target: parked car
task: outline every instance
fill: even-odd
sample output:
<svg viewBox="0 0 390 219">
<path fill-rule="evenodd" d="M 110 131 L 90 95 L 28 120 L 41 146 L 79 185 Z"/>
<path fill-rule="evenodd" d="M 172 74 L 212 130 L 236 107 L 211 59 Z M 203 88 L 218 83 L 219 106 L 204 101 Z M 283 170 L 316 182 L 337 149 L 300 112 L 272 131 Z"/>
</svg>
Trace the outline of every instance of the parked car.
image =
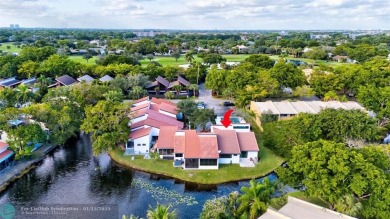
<svg viewBox="0 0 390 219">
<path fill-rule="evenodd" d="M 206 108 L 206 104 L 203 102 L 199 102 L 197 105 L 198 109 L 205 109 Z"/>
<path fill-rule="evenodd" d="M 235 106 L 235 104 L 231 102 L 227 101 L 226 100 L 223 104 L 223 106 L 227 107 L 230 106 Z"/>
</svg>

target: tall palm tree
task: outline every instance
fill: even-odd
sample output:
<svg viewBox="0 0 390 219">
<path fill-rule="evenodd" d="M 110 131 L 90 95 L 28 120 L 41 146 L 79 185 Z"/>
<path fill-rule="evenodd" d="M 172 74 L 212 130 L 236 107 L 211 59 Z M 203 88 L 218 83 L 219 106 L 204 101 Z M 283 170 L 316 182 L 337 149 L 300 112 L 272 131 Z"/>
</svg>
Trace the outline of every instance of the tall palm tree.
<svg viewBox="0 0 390 219">
<path fill-rule="evenodd" d="M 168 99 L 172 99 L 174 96 L 175 95 L 171 92 L 167 91 L 164 96 Z"/>
<path fill-rule="evenodd" d="M 175 210 L 170 212 L 170 210 L 169 212 L 170 206 L 166 206 L 158 204 L 157 203 L 157 207 L 154 209 L 150 206 L 149 205 L 149 209 L 147 212 L 147 218 L 150 219 L 173 219 L 177 218 L 176 216 L 176 212 Z"/>
<path fill-rule="evenodd" d="M 196 84 L 190 84 L 187 88 L 187 89 L 192 90 L 193 90 L 193 95 L 195 98 L 196 94 L 195 96 L 197 90 L 199 90 L 199 86 Z"/>
<path fill-rule="evenodd" d="M 339 200 L 335 205 L 335 209 L 339 212 L 344 213 L 348 215 L 356 217 L 359 216 L 360 210 L 361 210 L 363 206 L 362 205 L 356 198 L 353 194 L 348 194 L 339 199 Z"/>
<path fill-rule="evenodd" d="M 176 91 L 176 95 L 179 95 L 181 90 L 182 90 L 183 87 L 179 84 L 177 85 L 175 85 L 171 88 L 174 88 L 172 89 Z"/>
<path fill-rule="evenodd" d="M 24 104 L 28 102 L 32 99 L 33 95 L 33 94 L 29 87 L 23 84 L 20 84 L 18 87 L 19 92 L 18 93 L 17 97 L 18 101 L 20 104 Z"/>
<path fill-rule="evenodd" d="M 185 55 L 185 57 L 184 57 L 187 62 L 190 63 L 194 60 L 194 56 L 192 55 L 194 55 L 193 51 L 188 51 Z"/>
<path fill-rule="evenodd" d="M 238 198 L 240 205 L 238 211 L 241 215 L 247 218 L 254 219 L 261 215 L 267 210 L 268 204 L 270 200 L 272 195 L 276 189 L 277 183 L 275 182 L 271 182 L 267 177 L 260 183 L 255 180 L 250 180 L 250 187 L 244 187 L 240 190 L 244 193 Z"/>
</svg>

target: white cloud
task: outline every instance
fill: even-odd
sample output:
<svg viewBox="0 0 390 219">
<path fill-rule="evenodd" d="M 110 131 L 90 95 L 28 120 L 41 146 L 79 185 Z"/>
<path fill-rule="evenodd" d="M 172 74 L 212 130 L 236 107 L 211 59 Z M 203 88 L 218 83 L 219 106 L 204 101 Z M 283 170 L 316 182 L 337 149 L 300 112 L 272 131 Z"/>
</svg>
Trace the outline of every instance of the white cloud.
<svg viewBox="0 0 390 219">
<path fill-rule="evenodd" d="M 198 29 L 314 29 L 381 28 L 390 30 L 390 0 L 281 0 L 277 1 L 257 0 L 131 0 L 0 0 L 0 14 L 7 19 L 0 19 L 0 25 L 4 26 L 9 25 L 3 22 L 11 23 L 15 20 L 26 26 L 54 26 L 59 27 L 64 23 L 78 27 L 90 27 L 88 26 L 107 28 L 145 28 Z M 46 20 L 43 18 L 51 18 Z"/>
</svg>

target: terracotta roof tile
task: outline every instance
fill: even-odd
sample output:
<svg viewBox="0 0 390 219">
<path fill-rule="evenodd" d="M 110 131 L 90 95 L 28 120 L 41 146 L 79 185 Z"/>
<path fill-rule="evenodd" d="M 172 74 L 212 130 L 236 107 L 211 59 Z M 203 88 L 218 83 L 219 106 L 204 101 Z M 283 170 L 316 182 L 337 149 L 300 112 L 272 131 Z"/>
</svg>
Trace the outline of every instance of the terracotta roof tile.
<svg viewBox="0 0 390 219">
<path fill-rule="evenodd" d="M 141 121 L 131 124 L 130 128 L 133 129 L 143 126 L 145 122 L 145 120 Z"/>
<path fill-rule="evenodd" d="M 174 149 L 175 133 L 178 129 L 178 127 L 176 126 L 161 126 L 160 128 L 159 137 L 157 141 L 157 148 L 162 149 L 160 148 L 169 149 Z"/>
<path fill-rule="evenodd" d="M 185 151 L 185 136 L 183 135 L 179 135 L 175 134 L 174 139 L 174 152 L 177 153 L 184 153 Z"/>
<path fill-rule="evenodd" d="M 141 109 L 134 112 L 130 113 L 128 117 L 132 119 L 143 116 L 144 115 L 145 115 L 148 109 L 146 108 L 142 109 Z"/>
<path fill-rule="evenodd" d="M 129 137 L 131 138 L 129 139 L 138 139 L 138 138 L 146 136 L 150 134 L 152 128 L 150 127 L 146 128 L 140 129 L 134 131 L 130 133 Z"/>
<path fill-rule="evenodd" d="M 204 158 L 208 159 L 213 158 L 217 159 L 219 157 L 218 150 L 218 145 L 217 136 L 214 134 L 199 134 L 200 150 L 200 157 L 198 158 Z"/>
<path fill-rule="evenodd" d="M 184 158 L 200 158 L 200 154 L 201 152 L 200 147 L 200 143 L 198 135 L 195 130 L 186 130 L 185 133 L 185 147 Z"/>
<path fill-rule="evenodd" d="M 165 126 L 178 126 L 180 129 L 184 127 L 184 126 L 183 122 L 177 120 L 177 119 L 167 115 L 165 115 L 161 113 L 149 109 L 146 113 L 148 114 L 147 120 L 149 119 L 156 120 L 162 123 L 165 123 Z"/>
<path fill-rule="evenodd" d="M 8 143 L 0 141 L 0 151 L 2 151 L 8 148 Z"/>
<path fill-rule="evenodd" d="M 235 130 L 224 130 L 214 129 L 214 133 L 216 133 L 217 134 L 219 150 L 221 150 L 221 154 L 239 154 L 241 153 L 238 140 L 237 135 Z"/>
<path fill-rule="evenodd" d="M 149 96 L 148 96 L 135 100 L 134 101 L 135 104 L 138 103 L 149 100 Z"/>
<path fill-rule="evenodd" d="M 176 106 L 174 103 L 168 100 L 156 98 L 154 97 L 152 97 L 151 102 L 155 104 L 159 104 L 164 103 Z"/>
<path fill-rule="evenodd" d="M 175 115 L 178 113 L 178 110 L 176 106 L 175 105 L 171 105 L 166 103 L 161 103 L 159 106 L 159 110 L 165 111 L 166 112 L 171 113 Z"/>
<path fill-rule="evenodd" d="M 150 103 L 143 103 L 145 104 L 141 104 L 137 106 L 133 107 L 131 107 L 131 111 L 134 112 L 141 109 L 148 108 L 149 108 Z"/>
<path fill-rule="evenodd" d="M 241 151 L 259 151 L 259 147 L 257 143 L 256 138 L 253 132 L 237 132 L 237 135 L 239 144 Z"/>
</svg>

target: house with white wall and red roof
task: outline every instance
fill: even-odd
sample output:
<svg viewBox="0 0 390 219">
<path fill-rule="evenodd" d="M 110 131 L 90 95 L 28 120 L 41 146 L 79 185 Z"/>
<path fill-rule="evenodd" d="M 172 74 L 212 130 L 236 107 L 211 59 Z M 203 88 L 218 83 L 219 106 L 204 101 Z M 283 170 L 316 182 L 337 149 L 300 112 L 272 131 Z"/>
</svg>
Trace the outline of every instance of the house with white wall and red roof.
<svg viewBox="0 0 390 219">
<path fill-rule="evenodd" d="M 173 166 L 185 169 L 218 169 L 220 164 L 238 164 L 242 167 L 253 167 L 257 164 L 259 148 L 254 133 L 250 131 L 250 124 L 238 117 L 231 118 L 232 124 L 226 127 L 221 124 L 221 118 L 217 116 L 216 125 L 211 126 L 211 132 L 205 133 L 199 133 L 194 130 L 183 130 L 184 126 L 183 122 L 177 120 L 176 117 L 178 110 L 175 104 L 167 100 L 155 98 L 145 97 L 134 101 L 129 117 L 131 118 L 130 127 L 131 131 L 127 145 L 125 155 L 149 154 L 150 151 L 157 151 L 161 159 L 169 159 L 173 160 Z"/>
</svg>

